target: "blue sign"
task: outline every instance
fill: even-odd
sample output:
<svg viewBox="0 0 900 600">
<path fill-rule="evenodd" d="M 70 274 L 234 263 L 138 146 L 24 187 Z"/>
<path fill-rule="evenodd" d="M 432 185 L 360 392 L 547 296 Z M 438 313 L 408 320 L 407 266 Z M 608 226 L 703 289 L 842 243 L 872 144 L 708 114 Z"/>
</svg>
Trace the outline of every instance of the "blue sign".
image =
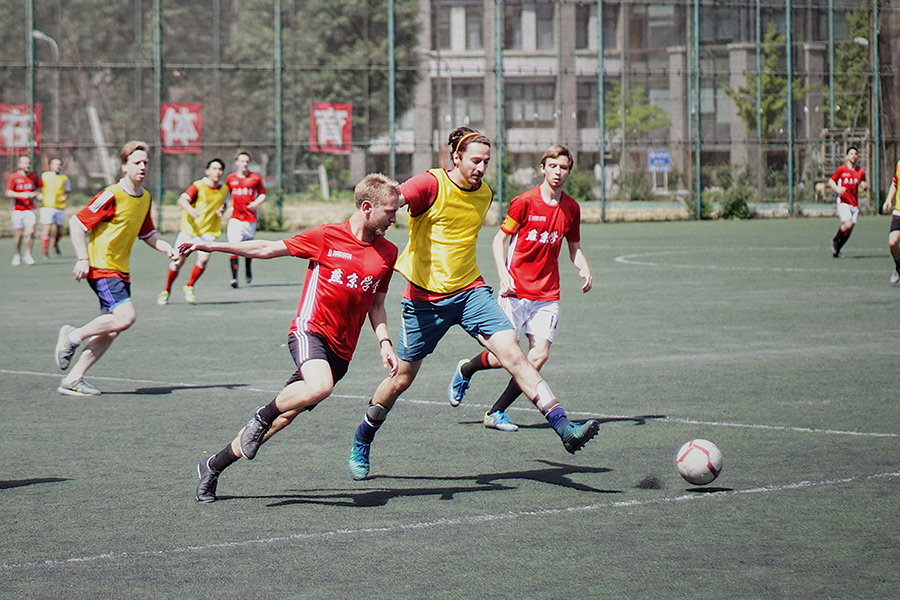
<svg viewBox="0 0 900 600">
<path fill-rule="evenodd" d="M 670 152 L 667 150 L 648 150 L 648 171 L 651 173 L 666 173 L 671 172 L 671 167 Z"/>
</svg>

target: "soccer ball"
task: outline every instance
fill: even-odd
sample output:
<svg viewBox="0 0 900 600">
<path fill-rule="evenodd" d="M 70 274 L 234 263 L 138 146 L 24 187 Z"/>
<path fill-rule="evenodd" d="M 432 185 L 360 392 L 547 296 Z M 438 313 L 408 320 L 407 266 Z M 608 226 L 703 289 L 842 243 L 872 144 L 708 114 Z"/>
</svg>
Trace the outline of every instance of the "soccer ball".
<svg viewBox="0 0 900 600">
<path fill-rule="evenodd" d="M 714 481 L 721 471 L 723 463 L 723 456 L 718 447 L 710 441 L 702 439 L 695 439 L 684 444 L 678 451 L 675 457 L 675 469 L 688 482 L 695 485 L 704 485 Z"/>
</svg>

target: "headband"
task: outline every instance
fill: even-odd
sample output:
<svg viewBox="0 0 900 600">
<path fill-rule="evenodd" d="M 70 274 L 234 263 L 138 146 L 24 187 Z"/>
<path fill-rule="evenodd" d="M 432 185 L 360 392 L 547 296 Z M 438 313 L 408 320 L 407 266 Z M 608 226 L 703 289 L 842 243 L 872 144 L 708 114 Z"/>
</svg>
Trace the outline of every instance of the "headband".
<svg viewBox="0 0 900 600">
<path fill-rule="evenodd" d="M 463 141 L 470 137 L 481 135 L 478 131 L 467 134 L 461 138 L 460 139 L 457 143 L 454 153 L 458 153 L 460 147 Z"/>
</svg>

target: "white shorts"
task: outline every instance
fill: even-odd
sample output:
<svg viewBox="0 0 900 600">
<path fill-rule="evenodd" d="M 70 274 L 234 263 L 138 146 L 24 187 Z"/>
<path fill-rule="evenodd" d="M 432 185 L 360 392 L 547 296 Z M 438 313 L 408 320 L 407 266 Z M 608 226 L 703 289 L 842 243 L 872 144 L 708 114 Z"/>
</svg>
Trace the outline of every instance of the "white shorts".
<svg viewBox="0 0 900 600">
<path fill-rule="evenodd" d="M 854 225 L 856 224 L 859 212 L 859 208 L 837 200 L 837 215 L 839 218 L 841 223 L 845 223 L 849 221 Z"/>
<path fill-rule="evenodd" d="M 226 233 L 228 242 L 231 243 L 255 239 L 257 222 L 247 222 L 234 219 L 229 219 Z"/>
<path fill-rule="evenodd" d="M 177 249 L 182 243 L 187 243 L 212 242 L 217 238 L 211 234 L 205 234 L 199 237 L 193 236 L 183 231 L 179 231 L 174 246 Z"/>
<path fill-rule="evenodd" d="M 518 338 L 523 330 L 528 335 L 542 338 L 551 343 L 553 342 L 559 319 L 559 301 L 538 301 L 505 296 L 501 296 L 498 301 L 501 308 L 511 322 Z"/>
<path fill-rule="evenodd" d="M 64 209 L 53 208 L 44 206 L 40 208 L 40 223 L 43 225 L 47 225 L 54 224 L 59 227 L 63 226 L 65 222 Z"/>
<path fill-rule="evenodd" d="M 36 212 L 33 210 L 13 210 L 11 214 L 12 226 L 13 230 L 19 230 L 27 228 L 33 229 L 37 221 Z"/>
</svg>

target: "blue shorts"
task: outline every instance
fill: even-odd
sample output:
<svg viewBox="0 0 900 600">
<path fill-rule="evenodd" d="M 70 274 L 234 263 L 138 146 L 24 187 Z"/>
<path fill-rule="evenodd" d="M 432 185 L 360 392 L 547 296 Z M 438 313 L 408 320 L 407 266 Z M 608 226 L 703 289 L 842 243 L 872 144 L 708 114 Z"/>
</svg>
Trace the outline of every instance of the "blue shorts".
<svg viewBox="0 0 900 600">
<path fill-rule="evenodd" d="M 100 302 L 101 311 L 110 312 L 116 307 L 123 303 L 131 300 L 130 289 L 130 282 L 118 277 L 103 277 L 95 279 L 88 278 L 88 283 L 98 297 Z"/>
<path fill-rule="evenodd" d="M 512 329 L 512 325 L 492 295 L 492 289 L 486 285 L 463 291 L 438 301 L 418 301 L 403 299 L 401 305 L 401 322 L 397 352 L 399 358 L 408 362 L 418 362 L 434 351 L 438 343 L 452 326 L 458 324 L 470 335 L 475 338 L 479 335 L 488 337 L 501 331 Z"/>
</svg>

